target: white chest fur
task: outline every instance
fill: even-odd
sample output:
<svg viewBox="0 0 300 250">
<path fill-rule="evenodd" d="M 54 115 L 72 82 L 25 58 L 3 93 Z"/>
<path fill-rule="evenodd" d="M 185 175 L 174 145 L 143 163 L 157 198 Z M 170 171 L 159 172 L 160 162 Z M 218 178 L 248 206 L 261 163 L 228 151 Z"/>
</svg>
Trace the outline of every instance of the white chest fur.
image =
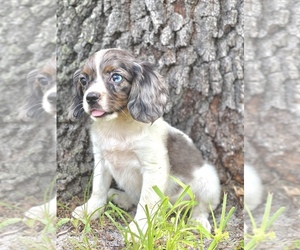
<svg viewBox="0 0 300 250">
<path fill-rule="evenodd" d="M 165 144 L 160 142 L 163 140 L 165 131 L 162 131 L 162 126 L 150 125 L 132 121 L 117 123 L 113 121 L 102 123 L 97 121 L 92 125 L 91 136 L 93 144 L 93 148 L 95 159 L 97 158 L 101 161 L 102 167 L 105 167 L 111 174 L 121 188 L 134 195 L 138 200 L 142 187 L 143 180 L 142 175 L 149 162 L 150 163 L 157 161 L 157 156 L 164 150 L 160 148 Z M 159 154 L 157 152 L 159 150 Z"/>
</svg>

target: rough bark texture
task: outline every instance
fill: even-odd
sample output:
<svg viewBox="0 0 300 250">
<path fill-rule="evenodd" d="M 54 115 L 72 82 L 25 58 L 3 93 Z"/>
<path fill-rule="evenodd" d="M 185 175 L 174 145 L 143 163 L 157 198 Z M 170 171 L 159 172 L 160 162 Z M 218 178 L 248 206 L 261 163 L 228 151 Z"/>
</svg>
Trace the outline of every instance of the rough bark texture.
<svg viewBox="0 0 300 250">
<path fill-rule="evenodd" d="M 26 196 L 33 196 L 41 198 L 39 202 L 43 201 L 44 192 L 54 177 L 56 169 L 56 164 L 55 145 L 51 144 L 54 139 L 55 124 L 50 122 L 47 117 L 42 117 L 37 120 L 26 123 L 19 120 L 18 117 L 19 108 L 25 102 L 25 98 L 29 95 L 30 91 L 26 81 L 27 74 L 32 70 L 44 64 L 45 60 L 47 60 L 55 50 L 55 11 L 56 5 L 51 1 L 2 1 L 0 13 L 1 20 L 0 31 L 0 73 L 0 93 L 1 91 L 0 118 L 1 128 L 0 139 L 1 148 L 0 155 L 1 162 L 0 177 L 0 199 L 9 202 L 18 202 Z"/>
<path fill-rule="evenodd" d="M 76 123 L 67 122 L 67 109 L 72 99 L 72 75 L 78 67 L 88 56 L 100 49 L 113 47 L 117 47 L 129 50 L 135 55 L 154 64 L 169 83 L 171 96 L 164 118 L 170 123 L 190 135 L 205 158 L 217 166 L 223 183 L 231 178 L 242 184 L 243 176 L 243 67 L 243 20 L 242 15 L 243 3 L 237 0 L 217 1 L 196 1 L 192 0 L 162 1 L 139 0 L 107 1 L 75 1 L 60 1 L 58 5 L 57 17 L 58 29 L 57 38 L 59 99 L 58 104 L 58 169 L 59 173 L 58 188 L 60 198 L 67 200 L 73 195 L 82 195 L 85 188 L 93 167 L 93 162 L 88 133 L 89 121 L 87 116 Z"/>
<path fill-rule="evenodd" d="M 259 166 L 275 170 L 289 180 L 293 182 L 300 182 L 300 153 L 299 155 L 300 143 L 299 139 L 300 133 L 300 63 L 299 56 L 300 50 L 299 45 L 300 41 L 299 34 L 300 33 L 299 22 L 300 3 L 292 0 L 287 0 L 283 1 L 273 1 L 271 3 L 256 1 L 249 1 L 245 7 L 246 19 L 245 32 L 246 36 L 245 41 L 245 61 L 246 65 L 245 70 L 246 78 L 246 100 L 245 104 L 246 110 L 245 132 L 246 138 L 246 161 Z"/>
<path fill-rule="evenodd" d="M 277 236 L 275 240 L 266 242 L 258 247 L 261 249 L 293 249 L 291 241 L 299 238 L 300 174 L 300 79 L 300 57 L 300 25 L 300 5 L 299 1 L 289 0 L 263 1 L 250 0 L 245 3 L 245 80 L 246 84 L 245 113 L 245 161 L 256 167 L 264 185 L 265 193 L 270 192 L 274 194 L 272 205 L 273 212 L 283 206 L 287 209 L 274 224 L 273 229 Z M 264 205 L 253 211 L 256 221 L 261 221 L 264 211 Z"/>
</svg>

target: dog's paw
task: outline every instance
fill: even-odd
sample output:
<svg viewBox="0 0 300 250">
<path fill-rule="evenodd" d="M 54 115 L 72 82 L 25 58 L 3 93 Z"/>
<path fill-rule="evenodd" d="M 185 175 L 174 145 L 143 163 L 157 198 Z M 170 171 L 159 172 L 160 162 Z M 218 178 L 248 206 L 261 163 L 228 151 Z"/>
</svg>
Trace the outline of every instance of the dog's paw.
<svg viewBox="0 0 300 250">
<path fill-rule="evenodd" d="M 82 205 L 77 207 L 72 213 L 72 217 L 76 218 L 77 219 L 83 219 L 89 217 L 89 219 L 94 220 L 98 218 L 100 218 L 99 217 L 103 211 L 103 205 L 98 203 L 99 202 L 94 202 L 88 201 L 88 202 Z"/>
<path fill-rule="evenodd" d="M 45 216 L 45 210 L 43 205 L 39 206 L 36 206 L 32 207 L 24 213 L 24 216 L 27 218 L 36 220 L 40 220 L 44 218 L 45 218 L 46 214 Z"/>
<path fill-rule="evenodd" d="M 24 213 L 24 216 L 27 218 L 37 220 L 42 220 L 48 218 L 54 218 L 56 215 L 56 197 L 48 202 L 42 205 L 32 207 Z"/>
<path fill-rule="evenodd" d="M 210 223 L 207 218 L 201 217 L 197 218 L 196 221 L 202 225 L 206 230 L 208 233 L 211 233 L 212 228 Z"/>
<path fill-rule="evenodd" d="M 145 233 L 147 228 L 145 230 L 146 225 L 144 223 L 141 225 L 140 225 L 134 221 L 132 221 L 128 226 L 126 229 L 127 233 L 125 236 L 125 241 L 132 242 L 136 242 L 140 241 L 140 238 L 143 237 L 144 233 Z"/>
<path fill-rule="evenodd" d="M 110 197 L 111 198 L 113 203 L 117 205 L 119 207 L 125 210 L 129 210 L 133 205 L 133 203 L 131 200 L 130 196 L 129 196 L 123 191 L 122 191 L 115 189 L 111 188 L 108 193 L 108 197 Z"/>
</svg>

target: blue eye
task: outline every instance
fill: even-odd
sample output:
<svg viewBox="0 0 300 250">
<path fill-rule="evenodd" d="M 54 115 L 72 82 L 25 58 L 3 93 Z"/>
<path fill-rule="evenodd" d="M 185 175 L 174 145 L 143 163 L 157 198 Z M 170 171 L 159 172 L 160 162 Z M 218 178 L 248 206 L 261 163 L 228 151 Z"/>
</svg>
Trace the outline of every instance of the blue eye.
<svg viewBox="0 0 300 250">
<path fill-rule="evenodd" d="M 124 78 L 120 75 L 116 73 L 114 74 L 113 74 L 111 78 L 113 82 L 118 83 L 120 83 L 123 79 Z"/>
</svg>

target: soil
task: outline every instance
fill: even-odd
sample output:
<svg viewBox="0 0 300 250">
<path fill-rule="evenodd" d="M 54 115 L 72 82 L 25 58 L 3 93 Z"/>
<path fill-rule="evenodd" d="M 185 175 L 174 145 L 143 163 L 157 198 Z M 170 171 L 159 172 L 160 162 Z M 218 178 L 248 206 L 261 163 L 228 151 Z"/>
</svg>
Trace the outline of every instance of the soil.
<svg viewBox="0 0 300 250">
<path fill-rule="evenodd" d="M 25 226 L 22 222 L 6 228 L 5 231 L 0 233 L 0 249 L 32 249 L 32 241 L 41 246 L 43 245 L 43 238 L 40 224 L 31 229 Z M 96 221 L 91 223 L 93 234 L 86 234 L 92 247 L 91 249 L 123 249 L 125 246 L 122 236 L 116 228 L 104 215 L 100 222 Z M 229 234 L 229 238 L 227 241 L 220 244 L 218 249 L 233 249 L 239 246 L 240 242 L 243 238 L 243 215 L 241 203 L 242 201 L 242 196 L 237 196 L 234 190 L 241 189 L 224 185 L 224 192 L 228 192 L 227 205 L 227 213 L 232 206 L 236 206 L 236 211 L 230 220 L 227 227 Z M 54 236 L 52 243 L 55 248 L 59 250 L 72 249 L 76 249 L 76 242 L 81 242 L 82 240 L 83 225 L 78 225 L 76 228 L 69 222 L 60 227 L 56 234 L 56 240 Z M 72 201 L 64 207 L 59 207 L 57 221 L 61 218 L 71 218 L 71 211 L 81 202 L 75 196 Z M 219 205 L 215 211 L 218 220 L 221 213 L 221 205 Z M 11 211 L 5 211 L 5 217 L 0 219 L 11 217 Z M 16 217 L 22 217 L 22 212 L 20 212 Z M 133 217 L 135 211 L 129 211 Z M 211 217 L 209 222 L 213 223 Z M 208 240 L 205 244 L 209 244 Z"/>
<path fill-rule="evenodd" d="M 285 176 L 267 168 L 263 168 L 261 169 L 257 169 L 264 185 L 264 197 L 266 201 L 268 192 L 269 193 L 273 194 L 273 199 L 271 209 L 271 216 L 281 207 L 285 207 L 285 211 L 280 216 L 274 223 L 270 230 L 276 233 L 276 238 L 265 242 L 259 245 L 256 249 L 300 249 L 299 247 L 294 246 L 293 242 L 300 239 L 299 233 L 300 219 L 300 181 L 297 183 L 286 180 L 283 176 Z M 252 213 L 256 221 L 261 222 L 264 214 L 265 202 L 264 202 L 258 207 Z M 250 220 L 247 215 L 244 222 L 249 226 L 251 226 Z M 300 178 L 299 174 L 295 179 Z M 285 170 L 281 169 L 281 173 Z M 249 232 L 251 235 L 251 228 Z"/>
<path fill-rule="evenodd" d="M 263 181 L 265 190 L 265 199 L 268 192 L 273 193 L 273 198 L 271 214 L 275 213 L 280 207 L 285 207 L 284 213 L 277 219 L 270 230 L 276 232 L 276 238 L 260 244 L 256 249 L 298 249 L 293 242 L 299 239 L 300 199 L 300 194 L 299 185 L 285 180 L 275 172 L 271 172 L 267 169 L 260 169 L 259 173 Z M 242 195 L 243 191 L 240 185 L 231 181 L 223 184 L 223 191 L 228 193 L 227 208 L 227 213 L 233 205 L 236 209 L 227 226 L 227 230 L 230 238 L 218 245 L 218 249 L 242 249 L 241 242 L 244 237 L 243 218 Z M 38 224 L 32 228 L 27 227 L 22 221 L 9 227 L 5 227 L 5 231 L 0 231 L 0 250 L 13 249 L 43 249 L 41 248 L 32 248 L 33 242 L 43 245 L 42 225 Z M 91 223 L 93 234 L 86 234 L 93 249 L 124 249 L 124 242 L 122 236 L 113 224 L 104 216 L 100 222 L 98 221 Z M 63 225 L 56 233 L 56 237 L 52 237 L 54 249 L 62 250 L 71 249 L 76 249 L 76 242 L 81 242 L 82 238 L 83 225 L 79 225 L 76 229 L 70 222 Z M 70 211 L 80 203 L 79 199 L 74 198 L 66 207 L 58 209 L 58 220 L 61 218 L 70 218 Z M 15 211 L 1 208 L 1 221 L 13 216 L 21 218 L 23 213 L 22 210 Z M 264 213 L 264 202 L 252 212 L 257 222 L 261 221 Z M 251 224 L 247 215 L 245 221 L 249 228 L 247 232 L 251 234 Z M 221 209 L 221 204 L 215 211 L 215 215 L 220 219 Z M 134 214 L 134 210 L 130 212 Z"/>
</svg>

